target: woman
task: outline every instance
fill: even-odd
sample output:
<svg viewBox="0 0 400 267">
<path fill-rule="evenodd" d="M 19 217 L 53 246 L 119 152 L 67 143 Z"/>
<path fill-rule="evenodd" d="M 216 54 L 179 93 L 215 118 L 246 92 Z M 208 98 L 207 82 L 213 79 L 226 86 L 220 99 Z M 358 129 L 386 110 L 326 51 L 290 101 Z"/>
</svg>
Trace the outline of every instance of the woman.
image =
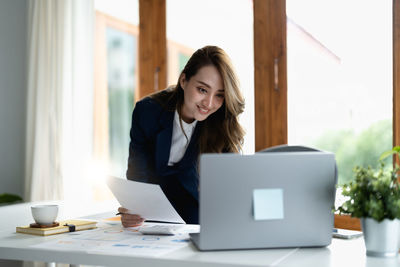
<svg viewBox="0 0 400 267">
<path fill-rule="evenodd" d="M 159 184 L 171 203 L 184 220 L 188 223 L 198 223 L 198 158 L 201 153 L 223 153 L 228 152 L 239 153 L 243 140 L 244 132 L 238 121 L 238 115 L 244 111 L 244 100 L 239 88 L 238 80 L 228 56 L 221 48 L 214 46 L 206 46 L 196 51 L 191 57 L 180 75 L 177 85 L 151 95 L 137 102 L 132 117 L 131 138 L 128 163 L 127 178 L 131 180 Z M 119 207 L 122 224 L 126 227 L 138 226 L 145 220 L 138 214 L 126 214 L 127 210 Z"/>
</svg>

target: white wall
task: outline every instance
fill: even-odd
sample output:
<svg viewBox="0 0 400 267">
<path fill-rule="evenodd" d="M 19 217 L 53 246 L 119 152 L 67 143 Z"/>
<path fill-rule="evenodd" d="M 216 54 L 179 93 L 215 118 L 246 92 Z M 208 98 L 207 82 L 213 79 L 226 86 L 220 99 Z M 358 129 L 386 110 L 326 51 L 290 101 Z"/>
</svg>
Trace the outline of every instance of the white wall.
<svg viewBox="0 0 400 267">
<path fill-rule="evenodd" d="M 28 2 L 25 0 L 0 0 L 0 194 L 5 193 L 13 193 L 22 196 L 23 192 L 25 139 L 26 107 L 26 73 L 27 55 L 26 51 L 27 35 L 27 10 Z"/>
</svg>

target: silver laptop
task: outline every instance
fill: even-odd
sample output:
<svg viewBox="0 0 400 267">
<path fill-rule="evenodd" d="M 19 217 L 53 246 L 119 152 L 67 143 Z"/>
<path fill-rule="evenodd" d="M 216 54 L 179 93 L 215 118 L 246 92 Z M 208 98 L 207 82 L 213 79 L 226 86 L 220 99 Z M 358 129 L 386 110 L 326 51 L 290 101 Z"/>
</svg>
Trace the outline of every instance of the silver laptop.
<svg viewBox="0 0 400 267">
<path fill-rule="evenodd" d="M 331 243 L 333 224 L 333 216 L 332 209 L 335 197 L 335 161 L 334 154 L 325 152 L 284 152 L 282 153 L 262 153 L 251 155 L 225 154 L 202 154 L 200 160 L 200 233 L 191 235 L 192 242 L 201 250 L 213 250 L 236 249 L 294 247 L 303 247 L 326 246 Z"/>
</svg>

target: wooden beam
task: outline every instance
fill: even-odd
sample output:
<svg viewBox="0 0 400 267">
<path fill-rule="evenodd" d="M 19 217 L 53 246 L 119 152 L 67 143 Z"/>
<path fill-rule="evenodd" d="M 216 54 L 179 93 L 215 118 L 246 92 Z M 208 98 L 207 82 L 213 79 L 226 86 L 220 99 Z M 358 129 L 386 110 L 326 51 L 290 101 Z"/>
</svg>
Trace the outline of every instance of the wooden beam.
<svg viewBox="0 0 400 267">
<path fill-rule="evenodd" d="M 255 150 L 257 151 L 267 147 L 287 143 L 287 74 L 286 29 L 286 1 L 266 0 L 254 0 L 254 55 L 255 77 Z"/>
<path fill-rule="evenodd" d="M 139 0 L 139 94 L 138 99 L 159 90 L 166 88 L 167 84 L 166 77 L 167 44 L 166 39 L 166 0 Z"/>
<path fill-rule="evenodd" d="M 393 0 L 393 61 L 393 146 L 400 146 L 400 85 L 400 0 Z M 397 163 L 400 164 L 398 157 L 397 159 Z"/>
</svg>

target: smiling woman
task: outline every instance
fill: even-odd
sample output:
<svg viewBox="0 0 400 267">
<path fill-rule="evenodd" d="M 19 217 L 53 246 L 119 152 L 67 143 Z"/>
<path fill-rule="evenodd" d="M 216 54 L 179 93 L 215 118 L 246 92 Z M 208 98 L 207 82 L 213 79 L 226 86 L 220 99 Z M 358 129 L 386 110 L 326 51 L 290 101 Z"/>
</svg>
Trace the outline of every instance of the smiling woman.
<svg viewBox="0 0 400 267">
<path fill-rule="evenodd" d="M 238 85 L 238 81 L 229 58 L 221 48 L 214 46 L 207 46 L 198 50 L 193 54 L 180 74 L 177 84 L 147 97 L 137 103 L 133 112 L 131 129 L 127 178 L 132 180 L 159 184 L 174 207 L 187 223 L 198 223 L 198 155 L 205 152 L 221 153 L 228 152 L 239 153 L 243 142 L 244 131 L 238 121 L 238 115 L 244 111 L 244 100 Z M 130 222 L 141 223 L 136 219 L 141 215 L 123 214 L 121 218 L 125 226 L 130 226 Z"/>
<path fill-rule="evenodd" d="M 182 119 L 189 124 L 195 120 L 202 121 L 221 107 L 224 99 L 224 93 L 222 80 L 218 70 L 215 66 L 209 65 L 200 69 L 196 75 L 189 80 L 187 80 L 183 72 L 179 81 L 182 88 L 185 92 L 184 97 L 184 103 L 181 112 Z"/>
</svg>

